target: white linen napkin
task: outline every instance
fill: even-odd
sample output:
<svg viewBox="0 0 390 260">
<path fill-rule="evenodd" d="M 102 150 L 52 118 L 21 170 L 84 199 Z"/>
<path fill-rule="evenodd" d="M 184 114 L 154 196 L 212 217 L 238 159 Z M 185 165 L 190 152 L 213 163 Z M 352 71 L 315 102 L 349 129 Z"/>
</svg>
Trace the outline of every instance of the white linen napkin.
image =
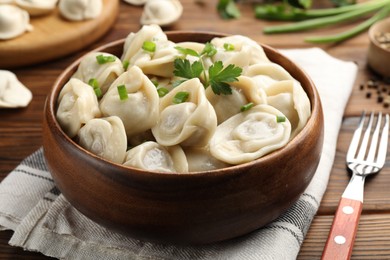
<svg viewBox="0 0 390 260">
<path fill-rule="evenodd" d="M 0 230 L 11 229 L 14 233 L 9 243 L 27 250 L 38 251 L 46 255 L 62 259 L 217 259 L 295 259 L 313 218 L 317 211 L 321 200 L 327 186 L 329 176 L 334 159 L 338 134 L 342 120 L 343 113 L 354 83 L 357 72 L 357 67 L 354 63 L 342 61 L 332 57 L 319 48 L 281 50 L 284 54 L 300 65 L 312 78 L 321 96 L 325 120 L 325 131 L 323 152 L 318 169 L 310 184 L 300 198 L 288 211 L 273 222 L 258 230 L 242 237 L 223 242 L 200 246 L 187 246 L 165 245 L 141 241 L 119 234 L 100 226 L 84 216 L 69 204 L 56 187 L 45 165 L 42 149 L 40 149 L 26 159 L 0 183 Z"/>
</svg>

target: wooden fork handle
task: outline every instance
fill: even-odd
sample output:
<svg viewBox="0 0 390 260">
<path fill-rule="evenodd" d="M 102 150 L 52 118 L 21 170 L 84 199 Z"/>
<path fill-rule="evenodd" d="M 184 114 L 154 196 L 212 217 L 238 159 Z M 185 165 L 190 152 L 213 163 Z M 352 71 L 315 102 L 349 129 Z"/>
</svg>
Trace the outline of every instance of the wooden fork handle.
<svg viewBox="0 0 390 260">
<path fill-rule="evenodd" d="M 342 197 L 339 203 L 325 247 L 322 256 L 322 260 L 336 260 L 350 259 L 357 230 L 360 216 L 362 209 L 362 201 L 356 200 L 351 199 Z"/>
</svg>

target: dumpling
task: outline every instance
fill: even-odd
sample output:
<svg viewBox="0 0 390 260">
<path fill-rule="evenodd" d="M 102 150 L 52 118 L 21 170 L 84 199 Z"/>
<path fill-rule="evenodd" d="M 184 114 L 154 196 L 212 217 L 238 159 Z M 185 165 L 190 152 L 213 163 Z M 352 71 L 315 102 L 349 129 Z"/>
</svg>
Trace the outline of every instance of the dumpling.
<svg viewBox="0 0 390 260">
<path fill-rule="evenodd" d="M 102 91 L 103 95 L 115 79 L 124 72 L 123 65 L 120 59 L 111 54 L 102 52 L 95 52 L 88 54 L 82 59 L 78 68 L 73 77 L 81 80 L 87 84 L 91 79 L 96 79 L 98 86 Z M 103 59 L 99 59 L 100 56 Z"/>
<path fill-rule="evenodd" d="M 183 10 L 183 6 L 181 5 L 180 1 L 176 0 L 148 0 L 145 5 L 140 21 L 142 25 L 151 24 L 157 24 L 161 26 L 166 26 L 171 24 L 178 20 L 182 14 Z"/>
<path fill-rule="evenodd" d="M 26 11 L 21 9 L 16 6 L 10 5 L 4 4 L 6 5 L 0 5 L 0 40 L 5 40 L 14 38 L 23 34 L 29 31 L 33 30 L 32 24 L 31 26 L 29 22 L 30 20 L 29 15 Z"/>
<path fill-rule="evenodd" d="M 250 66 L 244 71 L 244 75 L 250 77 L 254 80 L 256 85 L 260 88 L 265 89 L 274 83 L 279 81 L 286 80 L 293 80 L 293 78 L 283 67 L 278 64 L 270 62 L 271 63 L 263 63 L 255 64 Z"/>
<path fill-rule="evenodd" d="M 233 64 L 241 68 L 258 63 L 270 62 L 261 46 L 250 38 L 240 35 L 234 35 L 232 36 L 223 37 L 219 38 L 217 37 L 211 40 L 211 44 L 218 48 L 218 52 L 211 58 L 215 61 L 221 61 L 225 64 Z M 233 47 L 231 48 L 226 48 L 226 45 Z"/>
<path fill-rule="evenodd" d="M 257 88 L 252 79 L 244 76 L 240 76 L 237 81 L 229 83 L 232 89 L 232 95 L 216 95 L 209 86 L 206 90 L 206 95 L 208 99 L 213 106 L 217 115 L 218 125 L 232 116 L 240 112 L 240 108 L 245 105 L 249 103 L 253 103 L 254 105 L 267 103 L 266 98 L 267 98 L 263 89 Z"/>
<path fill-rule="evenodd" d="M 217 124 L 217 118 L 214 109 L 206 97 L 204 87 L 197 77 L 182 83 L 161 99 L 160 104 L 160 116 L 157 124 L 152 128 L 152 132 L 158 143 L 166 146 L 170 146 L 180 144 L 183 146 L 205 146 L 215 131 Z M 187 99 L 174 103 L 175 99 L 180 95 L 187 96 Z"/>
<path fill-rule="evenodd" d="M 275 83 L 269 86 L 265 91 L 267 95 L 267 100 L 268 104 L 276 108 L 286 115 L 290 122 L 292 126 L 292 131 L 291 138 L 295 136 L 305 125 L 309 118 L 311 114 L 311 110 L 310 101 L 306 93 L 298 82 L 294 80 L 283 80 Z"/>
<path fill-rule="evenodd" d="M 129 66 L 136 66 L 140 67 L 145 74 L 163 77 L 173 77 L 174 64 L 174 60 L 178 57 L 179 53 L 175 48 L 175 43 L 168 41 L 155 41 L 155 51 L 153 52 L 146 51 L 141 48 L 129 61 Z"/>
<path fill-rule="evenodd" d="M 104 118 L 97 118 L 89 120 L 80 130 L 78 134 L 79 139 L 79 143 L 82 147 L 95 154 L 103 158 L 113 162 L 122 164 L 125 158 L 127 147 L 127 139 L 125 130 L 121 119 L 115 116 Z"/>
<path fill-rule="evenodd" d="M 166 35 L 158 25 L 144 25 L 138 32 L 134 33 L 130 33 L 126 38 L 124 45 L 123 53 L 121 59 L 123 61 L 128 61 L 140 50 L 141 50 L 143 45 L 145 41 L 151 41 L 155 42 L 159 41 L 164 42 L 169 40 Z"/>
<path fill-rule="evenodd" d="M 92 87 L 78 79 L 73 78 L 69 80 L 67 84 L 63 87 L 59 95 L 58 100 L 58 107 L 56 117 L 64 132 L 71 138 L 75 137 L 83 124 L 96 117 L 100 117 L 101 113 L 99 107 L 97 97 Z"/>
<path fill-rule="evenodd" d="M 9 71 L 5 70 L 0 70 L 0 107 L 6 108 L 10 108 L 25 107 L 29 104 L 32 99 L 32 95 L 31 91 L 22 84 L 17 78 L 15 74 Z"/>
<path fill-rule="evenodd" d="M 32 16 L 37 16 L 47 14 L 53 11 L 56 7 L 58 0 L 44 0 L 46 1 L 38 0 L 15 0 L 16 4 L 20 7 L 25 10 Z"/>
<path fill-rule="evenodd" d="M 100 108 L 104 116 L 118 116 L 123 121 L 126 131 L 128 137 L 141 133 L 148 130 L 156 124 L 159 116 L 159 97 L 154 85 L 142 71 L 138 66 L 133 66 L 126 72 L 120 75 L 112 84 L 100 102 Z M 121 100 L 118 90 L 118 86 L 124 86 L 127 95 L 125 99 Z"/>
<path fill-rule="evenodd" d="M 93 19 L 97 17 L 101 14 L 103 5 L 102 0 L 60 0 L 58 8 L 61 15 L 65 18 L 72 21 L 80 21 L 84 20 Z"/>
<path fill-rule="evenodd" d="M 277 109 L 269 105 L 261 104 L 252 108 L 245 112 L 240 113 L 232 117 L 218 126 L 216 131 L 213 137 L 210 141 L 210 153 L 215 157 L 220 160 L 230 164 L 240 164 L 252 161 L 286 145 L 289 140 L 291 131 L 291 125 L 287 118 Z"/>
<path fill-rule="evenodd" d="M 191 172 L 200 172 L 207 171 L 224 168 L 229 167 L 230 165 L 217 159 L 210 154 L 210 152 L 207 147 L 203 148 L 196 148 L 186 149 L 185 152 L 188 164 L 188 171 Z"/>
<path fill-rule="evenodd" d="M 188 165 L 187 160 L 185 154 L 180 146 L 165 147 L 155 142 L 149 141 L 135 147 L 131 149 L 126 153 L 126 157 L 124 165 L 147 170 L 163 172 L 173 172 L 184 173 L 188 172 Z"/>
</svg>

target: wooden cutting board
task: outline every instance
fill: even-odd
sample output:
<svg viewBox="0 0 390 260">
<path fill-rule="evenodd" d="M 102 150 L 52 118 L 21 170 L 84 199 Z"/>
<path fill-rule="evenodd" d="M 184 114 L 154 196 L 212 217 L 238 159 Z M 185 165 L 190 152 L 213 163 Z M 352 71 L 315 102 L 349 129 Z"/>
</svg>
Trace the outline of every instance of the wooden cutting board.
<svg viewBox="0 0 390 260">
<path fill-rule="evenodd" d="M 100 37 L 107 32 L 116 20 L 119 6 L 119 0 L 103 0 L 103 10 L 100 16 L 94 19 L 84 21 L 76 22 L 69 21 L 61 17 L 57 9 L 47 16 L 37 17 L 33 17 L 29 20 L 35 29 L 11 40 L 0 41 L 0 68 L 4 69 L 8 69 L 27 65 L 31 65 L 61 57 L 79 50 L 95 41 Z"/>
</svg>

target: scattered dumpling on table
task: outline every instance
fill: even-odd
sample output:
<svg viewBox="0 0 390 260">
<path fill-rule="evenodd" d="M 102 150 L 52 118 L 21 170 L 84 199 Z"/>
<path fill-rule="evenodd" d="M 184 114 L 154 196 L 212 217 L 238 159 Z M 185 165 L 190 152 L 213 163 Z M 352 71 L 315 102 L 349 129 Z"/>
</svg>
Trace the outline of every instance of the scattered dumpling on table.
<svg viewBox="0 0 390 260">
<path fill-rule="evenodd" d="M 181 4 L 179 0 L 148 0 L 145 4 L 143 12 L 140 21 L 142 25 L 155 24 L 162 26 L 167 26 L 173 23 L 179 19 L 182 14 L 183 10 L 183 6 Z"/>
<path fill-rule="evenodd" d="M 56 7 L 58 0 L 47 0 L 43 1 L 41 0 L 15 0 L 15 3 L 21 8 L 27 11 L 30 15 L 31 16 L 38 16 L 47 14 L 53 11 Z"/>
<path fill-rule="evenodd" d="M 103 8 L 103 4 L 102 0 L 60 0 L 58 6 L 60 14 L 65 18 L 71 21 L 80 21 L 84 20 L 93 19 L 97 17 L 101 14 Z"/>
<path fill-rule="evenodd" d="M 261 46 L 249 38 L 239 35 L 216 38 L 207 43 L 187 42 L 172 43 L 159 25 L 154 24 L 143 26 L 138 32 L 130 33 L 125 40 L 121 59 L 111 54 L 95 52 L 87 55 L 82 59 L 77 71 L 61 91 L 58 102 L 57 119 L 66 133 L 77 141 L 88 150 L 108 160 L 119 163 L 125 166 L 154 171 L 187 173 L 208 171 L 253 161 L 284 146 L 302 130 L 311 115 L 310 101 L 301 84 L 285 69 L 269 60 Z M 120 156 L 109 157 L 114 146 L 110 144 L 107 149 L 108 153 L 102 149 L 104 141 L 110 139 L 111 129 L 105 118 L 115 118 L 121 121 L 124 129 L 121 139 L 127 139 L 118 147 Z M 86 133 L 99 136 L 99 141 L 84 142 Z M 95 92 L 104 85 L 109 86 L 107 91 Z M 98 57 L 104 61 L 98 63 Z M 127 148 L 126 155 L 122 157 Z"/>
<path fill-rule="evenodd" d="M 30 18 L 28 12 L 16 6 L 6 4 L 4 5 L 0 5 L 0 40 L 5 40 L 14 38 L 20 36 L 26 32 L 34 30 L 30 22 Z"/>
<path fill-rule="evenodd" d="M 9 71 L 5 70 L 0 70 L 0 108 L 12 108 L 25 107 L 29 104 L 32 99 L 32 95 L 31 91 L 22 84 L 17 78 L 15 74 Z"/>
</svg>

